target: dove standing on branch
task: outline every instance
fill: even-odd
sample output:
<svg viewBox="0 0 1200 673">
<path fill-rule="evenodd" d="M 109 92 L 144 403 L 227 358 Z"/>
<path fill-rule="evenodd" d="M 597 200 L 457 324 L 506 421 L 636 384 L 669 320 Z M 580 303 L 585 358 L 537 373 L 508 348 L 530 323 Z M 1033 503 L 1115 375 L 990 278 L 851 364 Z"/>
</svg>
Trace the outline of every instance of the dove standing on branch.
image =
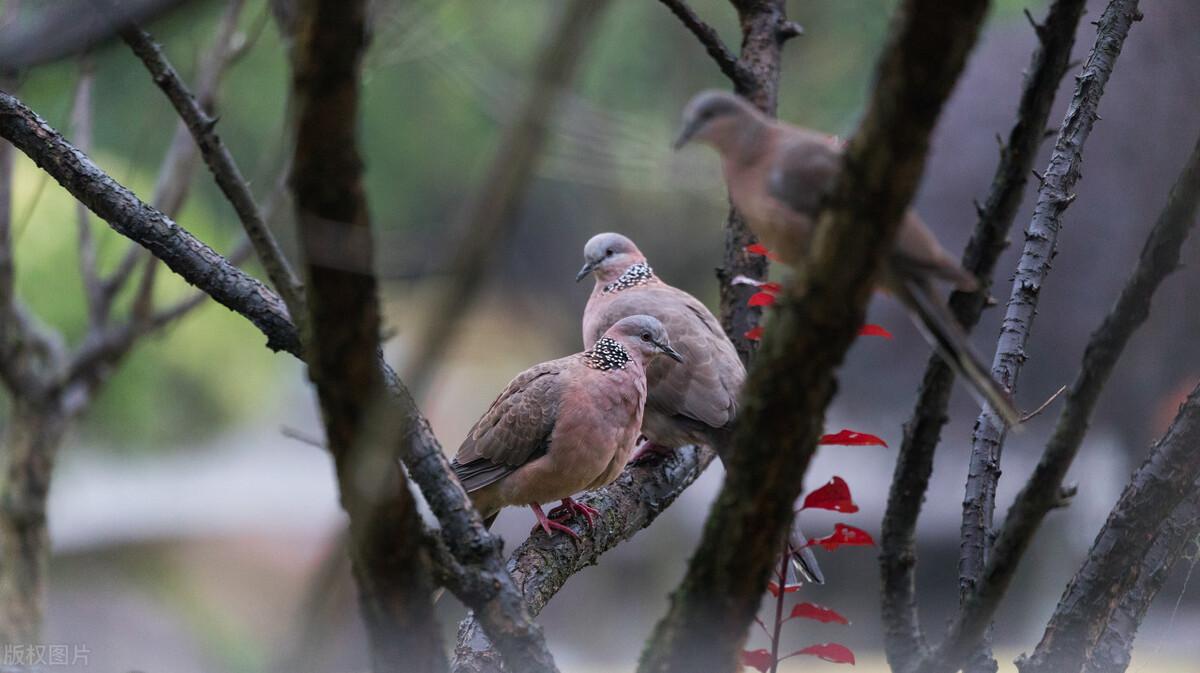
<svg viewBox="0 0 1200 673">
<path fill-rule="evenodd" d="M 637 314 L 616 322 L 589 350 L 532 367 L 515 377 L 470 431 L 451 464 L 455 473 L 489 526 L 504 506 L 529 506 L 548 535 L 555 529 L 577 537 L 570 528 L 550 518 L 542 511 L 541 503 L 560 500 L 567 514 L 582 513 L 590 526 L 597 511 L 570 498 L 573 494 L 610 484 L 622 472 L 639 435 L 646 395 L 646 368 L 661 354 L 680 361 L 682 357 L 670 345 L 666 328 L 655 318 Z"/>
<path fill-rule="evenodd" d="M 640 432 L 648 439 L 637 455 L 667 452 L 684 445 L 697 444 L 711 447 L 724 458 L 738 406 L 737 398 L 747 373 L 735 349 L 712 312 L 695 297 L 662 281 L 654 274 L 645 257 L 632 240 L 618 233 L 602 233 L 591 238 L 584 247 L 584 264 L 576 278 L 577 282 L 592 273 L 596 280 L 582 318 L 584 348 L 591 348 L 611 326 L 630 315 L 646 314 L 660 321 L 671 336 L 672 345 L 683 357 L 682 363 L 660 359 L 647 366 L 647 398 Z M 794 556 L 797 568 L 809 581 L 823 583 L 823 577 L 814 555 L 802 544 Z"/>
<path fill-rule="evenodd" d="M 826 135 L 773 120 L 739 96 L 721 91 L 706 91 L 695 96 L 684 109 L 682 129 L 674 145 L 677 149 L 693 141 L 707 143 L 719 152 L 730 198 L 757 237 L 786 265 L 802 265 L 822 202 L 840 170 L 842 158 L 840 143 Z M 1021 421 L 1008 393 L 990 375 L 989 370 L 969 346 L 966 335 L 946 305 L 935 294 L 934 281 L 948 281 L 961 291 L 976 290 L 979 281 L 959 266 L 920 218 L 911 210 L 905 214 L 896 236 L 895 246 L 882 271 L 880 285 L 899 299 L 910 311 L 918 327 L 946 362 L 970 384 L 972 392 L 1013 426 Z"/>
</svg>

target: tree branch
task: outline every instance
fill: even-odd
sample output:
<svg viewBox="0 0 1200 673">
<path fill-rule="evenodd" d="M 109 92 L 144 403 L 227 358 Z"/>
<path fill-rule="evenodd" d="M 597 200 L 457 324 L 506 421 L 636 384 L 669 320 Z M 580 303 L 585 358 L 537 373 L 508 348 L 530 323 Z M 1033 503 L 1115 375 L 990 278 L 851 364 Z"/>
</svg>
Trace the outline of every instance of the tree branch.
<svg viewBox="0 0 1200 673">
<path fill-rule="evenodd" d="M 258 281 L 239 270 L 162 213 L 138 200 L 129 190 L 104 173 L 33 112 L 9 94 L 0 92 L 0 135 L 16 145 L 69 192 L 108 222 L 114 230 L 146 247 L 176 273 L 220 303 L 250 320 L 267 338 L 268 347 L 301 357 L 299 337 L 280 298 Z M 454 478 L 442 448 L 408 392 L 394 372 L 382 362 L 384 381 L 400 408 L 395 412 L 407 420 L 398 447 L 406 467 L 441 523 L 449 547 L 462 564 L 483 575 L 487 592 L 459 597 L 479 615 L 484 627 L 506 659 L 520 662 L 548 656 L 540 627 L 530 619 L 521 597 L 505 569 L 499 540 L 487 531 L 460 484 Z"/>
<path fill-rule="evenodd" d="M 228 67 L 249 48 L 250 41 L 236 42 L 238 23 L 244 4 L 243 0 L 230 0 L 221 18 L 211 46 L 200 64 L 195 79 L 195 97 L 206 114 L 212 113 L 221 79 Z M 181 119 L 176 126 L 169 146 L 158 172 L 158 177 L 151 203 L 172 218 L 177 216 L 190 192 L 198 149 L 185 123 Z M 131 242 L 115 270 L 104 283 L 105 312 L 109 310 L 116 295 L 121 290 L 140 262 L 143 270 L 134 306 L 146 306 L 150 304 L 157 264 L 140 246 Z"/>
<path fill-rule="evenodd" d="M 454 229 L 463 233 L 449 272 L 449 284 L 433 303 L 432 318 L 416 340 L 405 380 L 419 398 L 449 346 L 468 307 L 483 285 L 488 262 L 517 223 L 517 211 L 544 150 L 551 120 L 555 115 L 560 92 L 568 89 L 590 40 L 599 32 L 595 28 L 608 5 L 608 0 L 571 0 L 564 8 L 555 28 L 538 55 L 531 87 L 513 123 L 505 130 L 481 187 L 462 214 L 461 224 Z"/>
<path fill-rule="evenodd" d="M 280 299 L 261 283 L 235 267 L 160 211 L 146 204 L 130 191 L 107 175 L 85 155 L 65 140 L 62 136 L 11 94 L 0 92 L 0 134 L 28 156 L 69 192 L 110 225 L 118 233 L 139 243 L 192 285 L 203 288 L 221 304 L 251 320 L 268 338 L 268 348 L 300 353 L 297 334 Z"/>
<path fill-rule="evenodd" d="M 6 31 L 5 39 L 0 42 L 0 70 L 22 70 L 89 51 L 114 38 L 121 27 L 127 24 L 150 21 L 188 2 L 190 0 L 121 0 L 114 6 L 107 0 L 103 4 L 95 0 L 62 0 L 43 5 L 43 9 L 21 24 L 19 29 Z"/>
<path fill-rule="evenodd" d="M 1151 604 L 1174 569 L 1176 562 L 1187 555 L 1195 563 L 1200 554 L 1200 483 L 1197 480 L 1184 500 L 1161 525 L 1149 550 L 1134 567 L 1128 570 L 1133 579 L 1132 583 L 1123 594 L 1089 654 L 1084 669 L 1085 673 L 1123 673 L 1128 668 L 1136 634 Z"/>
<path fill-rule="evenodd" d="M 933 126 L 975 43 L 988 3 L 982 0 L 946 4 L 929 0 L 909 0 L 901 4 L 878 66 L 877 83 L 859 129 L 848 145 L 842 169 L 814 234 L 808 261 L 797 282 L 786 292 L 744 389 L 727 477 L 686 575 L 641 659 L 640 672 L 732 670 L 787 528 L 835 386 L 833 373 L 858 331 L 875 277 L 920 179 Z"/>
<path fill-rule="evenodd" d="M 90 213 L 82 203 L 76 203 L 78 240 L 79 268 L 84 290 L 87 309 L 89 326 L 94 328 L 102 323 L 101 298 L 102 285 L 97 273 L 95 242 L 91 232 Z M 71 122 L 77 145 L 84 152 L 90 152 L 92 143 L 92 92 L 94 81 L 94 64 L 90 56 L 86 55 L 80 61 L 79 76 L 75 91 Z"/>
<path fill-rule="evenodd" d="M 615 514 L 616 528 L 606 529 L 604 535 L 585 539 L 581 546 L 551 545 L 539 538 L 531 538 L 514 552 L 508 564 L 535 615 L 574 573 L 598 559 L 599 555 L 648 526 L 712 461 L 712 453 L 691 448 L 677 450 L 675 458 L 655 467 L 631 466 L 617 482 L 594 494 L 602 511 Z M 743 249 L 754 240 L 735 210 L 726 221 L 726 247 L 723 267 L 718 270 L 721 294 L 721 315 L 724 329 L 737 346 L 742 359 L 748 363 L 755 344 L 743 335 L 757 323 L 762 309 L 747 306 L 745 287 L 729 282 L 738 275 L 765 277 L 767 263 L 764 257 L 751 255 Z M 748 65 L 744 72 L 757 83 L 749 87 L 753 101 L 769 114 L 774 115 L 782 41 L 777 32 L 787 23 L 780 0 L 773 0 L 756 6 L 735 3 L 741 13 L 744 34 L 742 58 Z M 478 625 L 468 619 L 460 625 L 454 669 L 460 673 L 493 671 L 499 663 L 486 638 L 480 637 Z"/>
<path fill-rule="evenodd" d="M 941 650 L 945 658 L 953 661 L 982 634 L 1003 595 L 1019 561 L 1045 514 L 1058 504 L 1059 486 L 1081 443 L 1093 407 L 1126 342 L 1148 314 L 1149 300 L 1161 280 L 1174 268 L 1170 239 L 1164 237 L 1164 218 L 1174 218 L 1183 195 L 1174 191 L 1135 269 L 1112 310 L 1091 337 L 1079 373 L 1068 392 L 1057 425 L 1040 462 L 1012 506 L 975 590 L 964 602 Z M 1132 22 L 1139 16 L 1136 0 L 1113 0 L 1099 20 L 1097 42 L 1082 75 L 1077 78 L 1076 93 L 1067 112 L 1029 233 L 1032 237 L 1055 236 L 1066 201 L 1065 192 L 1077 178 L 1081 144 L 1091 126 L 1103 88 Z M 1021 270 L 1013 293 L 1036 297 L 1038 287 L 1020 286 Z"/>
<path fill-rule="evenodd" d="M 207 114 L 167 60 L 161 49 L 146 32 L 135 26 L 121 30 L 122 37 L 150 72 L 155 82 L 165 93 L 188 128 L 215 180 L 237 214 L 269 279 L 288 307 L 293 316 L 303 315 L 303 293 L 300 283 L 266 223 L 250 189 L 231 154 L 215 130 L 216 119 Z"/>
<path fill-rule="evenodd" d="M 1077 673 L 1082 670 L 1087 655 L 1102 633 L 1114 610 L 1138 581 L 1137 570 L 1157 538 L 1153 533 L 1177 506 L 1186 506 L 1185 498 L 1194 492 L 1200 471 L 1200 389 L 1198 385 L 1183 405 L 1168 431 L 1152 450 L 1150 455 L 1132 477 L 1093 544 L 1085 561 L 1069 584 L 1032 656 L 1018 659 L 1017 666 L 1021 673 Z"/>
<path fill-rule="evenodd" d="M 699 41 L 713 60 L 738 91 L 748 91 L 755 88 L 753 82 L 755 76 L 725 45 L 716 30 L 702 20 L 690 7 L 685 0 L 658 0 L 670 10 Z"/>
<path fill-rule="evenodd" d="M 1015 122 L 1008 135 L 987 196 L 962 259 L 962 266 L 982 282 L 976 293 L 954 292 L 950 298 L 949 307 L 967 332 L 977 324 L 985 308 L 994 268 L 1008 241 L 1008 233 L 1015 218 L 1060 80 L 1065 73 L 1085 0 L 1056 0 L 1049 10 L 1038 47 L 1034 50 L 1023 84 Z M 920 625 L 916 593 L 916 524 L 933 469 L 933 457 L 947 418 L 946 412 L 955 374 L 938 354 L 930 355 L 913 413 L 905 426 L 882 526 L 880 559 L 885 652 L 893 669 L 902 672 L 927 653 L 924 633 Z"/>
<path fill-rule="evenodd" d="M 304 337 L 309 376 L 316 386 L 330 450 L 335 462 L 341 503 L 349 518 L 349 550 L 374 671 L 435 673 L 447 667 L 433 610 L 429 554 L 422 542 L 422 523 L 404 474 L 391 458 L 390 436 L 371 411 L 385 395 L 378 359 L 380 322 L 370 226 L 357 141 L 361 60 L 367 37 L 365 0 L 314 0 L 306 4 L 295 33 L 297 48 L 292 51 L 292 87 L 296 110 L 296 139 L 290 183 L 308 284 L 308 331 Z M 299 308 L 298 286 L 282 259 L 230 157 L 177 78 L 144 33 L 123 30 L 123 36 L 145 62 L 192 131 L 220 185 L 245 221 L 248 234 L 267 264 L 275 264 L 273 279 Z M 353 271 L 321 265 L 320 260 L 334 235 L 354 245 L 343 249 L 360 262 Z"/>
<path fill-rule="evenodd" d="M 662 462 L 652 465 L 632 465 L 611 485 L 584 495 L 579 501 L 601 510 L 601 514 L 594 527 L 578 527 L 579 540 L 532 535 L 514 551 L 506 566 L 535 617 L 574 574 L 598 562 L 600 556 L 650 525 L 707 467 L 715 455 L 710 449 L 683 446 Z M 489 641 L 474 618 L 470 616 L 459 625 L 453 670 L 457 673 L 495 672 L 497 659 Z"/>
</svg>

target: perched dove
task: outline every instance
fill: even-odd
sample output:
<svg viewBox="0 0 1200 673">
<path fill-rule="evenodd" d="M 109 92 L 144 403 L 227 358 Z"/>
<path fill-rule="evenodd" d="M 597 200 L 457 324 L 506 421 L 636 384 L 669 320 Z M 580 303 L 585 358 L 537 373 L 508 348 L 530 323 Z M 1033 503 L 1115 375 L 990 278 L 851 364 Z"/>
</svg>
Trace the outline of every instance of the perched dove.
<svg viewBox="0 0 1200 673">
<path fill-rule="evenodd" d="M 654 274 L 645 257 L 630 238 L 614 233 L 604 233 L 591 237 L 584 249 L 585 263 L 577 276 L 577 281 L 594 273 L 595 284 L 584 312 L 582 324 L 584 345 L 589 348 L 616 322 L 629 315 L 644 314 L 658 318 L 671 336 L 672 344 L 684 358 L 683 364 L 659 359 L 647 368 L 648 395 L 641 429 L 649 443 L 648 450 L 671 449 L 690 444 L 703 444 L 723 453 L 737 410 L 737 396 L 745 377 L 745 369 L 734 347 L 711 312 L 693 296 L 662 281 Z"/>
<path fill-rule="evenodd" d="M 802 263 L 821 202 L 841 167 L 841 145 L 828 136 L 773 120 L 736 94 L 708 90 L 695 96 L 684 109 L 682 129 L 675 144 L 676 149 L 694 140 L 708 144 L 720 153 L 730 198 L 759 239 L 784 262 L 792 266 Z M 881 285 L 905 304 L 928 340 L 971 386 L 973 393 L 1014 425 L 1021 421 L 1008 393 L 990 375 L 989 370 L 969 346 L 964 332 L 934 291 L 934 281 L 950 281 L 959 290 L 973 290 L 979 285 L 976 278 L 961 268 L 914 212 L 909 211 L 904 217 L 881 279 Z"/>
<path fill-rule="evenodd" d="M 647 397 L 641 428 L 647 442 L 637 455 L 667 451 L 692 443 L 710 446 L 723 456 L 737 411 L 737 398 L 746 374 L 739 356 L 714 315 L 695 297 L 662 281 L 654 274 L 645 257 L 632 240 L 618 233 L 602 233 L 591 238 L 584 247 L 584 262 L 576 281 L 594 273 L 595 283 L 583 316 L 583 337 L 585 348 L 590 348 L 610 327 L 628 316 L 642 314 L 658 318 L 671 336 L 671 344 L 684 357 L 681 363 L 659 358 L 647 367 Z M 810 549 L 797 545 L 796 566 L 808 580 L 823 583 L 822 573 Z"/>
<path fill-rule="evenodd" d="M 453 470 L 489 526 L 503 506 L 530 506 L 546 534 L 556 529 L 576 536 L 570 528 L 547 517 L 540 504 L 559 499 L 568 514 L 581 513 L 591 525 L 595 510 L 572 500 L 571 495 L 610 484 L 622 471 L 638 438 L 646 396 L 646 368 L 662 353 L 678 361 L 682 358 L 669 343 L 667 330 L 656 318 L 636 314 L 618 321 L 587 351 L 534 366 L 518 375 L 503 391 L 469 433 L 452 462 Z"/>
</svg>

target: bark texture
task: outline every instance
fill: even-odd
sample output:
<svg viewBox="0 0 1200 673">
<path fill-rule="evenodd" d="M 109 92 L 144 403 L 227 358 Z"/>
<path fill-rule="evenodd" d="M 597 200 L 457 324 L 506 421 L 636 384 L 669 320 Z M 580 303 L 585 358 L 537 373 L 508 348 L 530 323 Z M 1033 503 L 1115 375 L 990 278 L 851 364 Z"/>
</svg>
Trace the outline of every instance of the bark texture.
<svg viewBox="0 0 1200 673">
<path fill-rule="evenodd" d="M 370 409 L 386 396 L 378 360 L 380 322 L 375 278 L 371 271 L 372 244 L 357 141 L 361 57 L 367 41 L 365 1 L 314 0 L 306 4 L 294 37 L 293 64 L 293 96 L 296 104 L 295 149 L 290 179 L 308 282 L 309 332 L 305 337 L 310 377 L 316 385 L 329 446 L 336 466 L 341 504 L 350 518 L 350 557 L 375 672 L 437 672 L 448 668 L 433 613 L 429 555 L 424 547 L 418 510 L 398 465 L 391 459 L 386 437 L 372 431 Z M 346 265 L 324 265 L 331 248 L 351 261 Z"/>
<path fill-rule="evenodd" d="M 264 285 L 237 268 L 162 213 L 140 201 L 132 192 L 112 179 L 12 95 L 0 92 L 0 136 L 9 140 L 116 231 L 143 246 L 190 283 L 249 320 L 267 337 L 267 346 L 302 358 L 299 336 L 280 298 Z M 505 569 L 499 540 L 483 527 L 481 519 L 452 473 L 441 446 L 405 387 L 390 367 L 378 360 L 385 384 L 394 399 L 397 417 L 404 421 L 398 435 L 398 452 L 442 526 L 444 537 L 455 558 L 471 572 L 480 574 L 479 593 L 458 596 L 474 610 L 506 660 L 552 664 L 539 626 L 531 620 L 519 593 Z M 525 670 L 553 670 L 531 666 Z"/>
<path fill-rule="evenodd" d="M 600 556 L 648 526 L 698 477 L 716 456 L 710 449 L 683 446 L 661 463 L 629 466 L 614 484 L 582 496 L 579 501 L 602 511 L 593 529 L 577 523 L 572 526 L 581 538 L 577 541 L 556 537 L 532 536 L 515 549 L 506 565 L 533 615 L 537 615 L 574 574 L 599 562 Z M 453 669 L 457 673 L 497 673 L 502 670 L 499 657 L 474 617 L 468 617 L 459 626 Z"/>
<path fill-rule="evenodd" d="M 1016 661 L 1020 673 L 1070 673 L 1082 671 L 1088 651 L 1100 637 L 1114 610 L 1138 580 L 1142 561 L 1160 533 L 1157 526 L 1193 491 L 1200 473 L 1200 390 L 1198 386 L 1190 395 L 1166 434 L 1157 444 L 1125 489 L 1091 548 L 1086 560 L 1069 584 L 1032 656 Z"/>
<path fill-rule="evenodd" d="M 1039 42 L 1026 73 L 1015 122 L 1002 149 L 991 186 L 962 259 L 962 266 L 982 282 L 976 293 L 954 292 L 950 298 L 949 307 L 967 332 L 977 324 L 984 310 L 996 263 L 1008 243 L 1008 233 L 1015 218 L 1058 86 L 1066 69 L 1085 0 L 1055 0 L 1038 34 Z M 905 426 L 882 526 L 880 564 L 883 585 L 882 600 L 885 651 L 892 669 L 902 672 L 926 654 L 925 635 L 919 620 L 916 587 L 916 524 L 933 469 L 933 456 L 948 418 L 946 414 L 955 372 L 935 353 L 929 359 L 912 416 Z"/>
<path fill-rule="evenodd" d="M 1023 673 L 1079 671 L 1091 646 L 1098 640 L 1109 616 L 1138 580 L 1143 560 L 1160 531 L 1160 526 L 1200 479 L 1200 451 L 1196 451 L 1200 388 L 1189 397 L 1175 422 L 1127 487 L 1094 544 L 1085 563 L 1066 590 L 1034 655 L 1020 664 Z M 1029 489 L 1046 476 L 1058 476 L 1058 481 L 1045 483 L 1054 492 L 1077 450 L 1098 393 L 1132 333 L 1147 319 L 1153 294 L 1162 281 L 1179 266 L 1181 248 L 1196 219 L 1200 195 L 1200 138 L 1144 246 L 1135 269 L 1105 321 L 1090 339 L 1081 370 L 1041 463 L 1021 496 L 1032 499 Z"/>
<path fill-rule="evenodd" d="M 1172 244 L 1164 244 L 1161 215 L 1136 267 L 1113 308 L 1089 340 L 1078 375 L 1067 392 L 1062 411 L 1037 467 L 1018 495 L 1004 523 L 975 590 L 968 596 L 951 628 L 945 649 L 949 654 L 976 638 L 986 627 L 1034 534 L 1047 513 L 1062 503 L 1062 481 L 1080 445 L 1099 394 L 1129 338 L 1147 317 L 1154 290 L 1175 265 L 1170 259 Z M 1060 133 L 1061 152 L 1078 157 L 1081 125 L 1088 118 L 1093 120 L 1100 93 L 1129 28 L 1139 16 L 1135 1 L 1114 0 L 1099 19 L 1096 47 L 1078 82 L 1076 94 Z M 1078 158 L 1067 161 L 1057 180 L 1078 171 Z M 1044 197 L 1051 211 L 1065 207 L 1051 186 L 1052 195 Z M 1014 284 L 1014 293 L 1032 291 L 1035 297 L 1037 288 L 1021 288 Z M 1051 217 L 1049 221 L 1058 227 L 1059 220 Z M 1035 224 L 1039 219 L 1041 210 L 1035 212 Z"/>
<path fill-rule="evenodd" d="M 784 296 L 747 382 L 726 480 L 684 579 L 672 597 L 670 612 L 658 625 L 638 667 L 641 672 L 737 670 L 739 653 L 792 514 L 792 508 L 820 433 L 825 409 L 835 389 L 833 373 L 856 335 L 877 270 L 921 176 L 930 133 L 976 39 L 987 5 L 985 1 L 946 3 L 911 0 L 900 5 L 878 68 L 877 82 L 860 128 L 848 145 L 842 171 L 816 231 L 807 267 Z"/>
<path fill-rule="evenodd" d="M 1103 630 L 1089 654 L 1083 670 L 1087 673 L 1122 673 L 1128 668 L 1136 635 L 1147 611 L 1179 561 L 1184 558 L 1191 558 L 1193 565 L 1200 556 L 1200 480 L 1193 485 L 1184 500 L 1159 527 L 1158 533 L 1149 550 L 1133 570 L 1134 580 L 1120 599 Z"/>
<path fill-rule="evenodd" d="M 69 192 L 119 233 L 139 243 L 192 285 L 204 289 L 219 303 L 246 317 L 268 337 L 267 347 L 299 353 L 298 335 L 280 298 L 264 285 L 239 269 L 157 209 L 145 203 L 129 190 L 106 174 L 88 158 L 15 97 L 7 92 L 0 92 L 0 134 L 29 157 Z"/>
<path fill-rule="evenodd" d="M 56 453 L 71 422 L 69 417 L 53 397 L 35 400 L 17 399 L 10 405 L 8 421 L 2 437 L 5 461 L 3 479 L 0 485 L 0 597 L 0 642 L 10 644 L 30 644 L 39 642 L 46 596 L 46 581 L 50 549 L 46 525 L 46 505 Z"/>
</svg>

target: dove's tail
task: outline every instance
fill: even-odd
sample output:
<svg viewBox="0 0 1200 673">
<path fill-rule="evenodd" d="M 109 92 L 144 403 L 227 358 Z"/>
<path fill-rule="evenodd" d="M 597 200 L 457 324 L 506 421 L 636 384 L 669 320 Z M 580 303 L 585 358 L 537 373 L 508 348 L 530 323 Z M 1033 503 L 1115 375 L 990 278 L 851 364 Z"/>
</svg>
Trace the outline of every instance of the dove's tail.
<svg viewBox="0 0 1200 673">
<path fill-rule="evenodd" d="M 1011 428 L 1020 424 L 1021 416 L 1014 406 L 1010 393 L 991 377 L 990 372 L 970 346 L 965 333 L 946 305 L 935 297 L 929 284 L 920 280 L 905 279 L 898 290 L 899 297 L 912 311 L 917 325 L 927 340 L 936 350 L 945 362 L 967 383 L 972 394 L 981 404 L 986 404 L 999 414 Z"/>
</svg>

